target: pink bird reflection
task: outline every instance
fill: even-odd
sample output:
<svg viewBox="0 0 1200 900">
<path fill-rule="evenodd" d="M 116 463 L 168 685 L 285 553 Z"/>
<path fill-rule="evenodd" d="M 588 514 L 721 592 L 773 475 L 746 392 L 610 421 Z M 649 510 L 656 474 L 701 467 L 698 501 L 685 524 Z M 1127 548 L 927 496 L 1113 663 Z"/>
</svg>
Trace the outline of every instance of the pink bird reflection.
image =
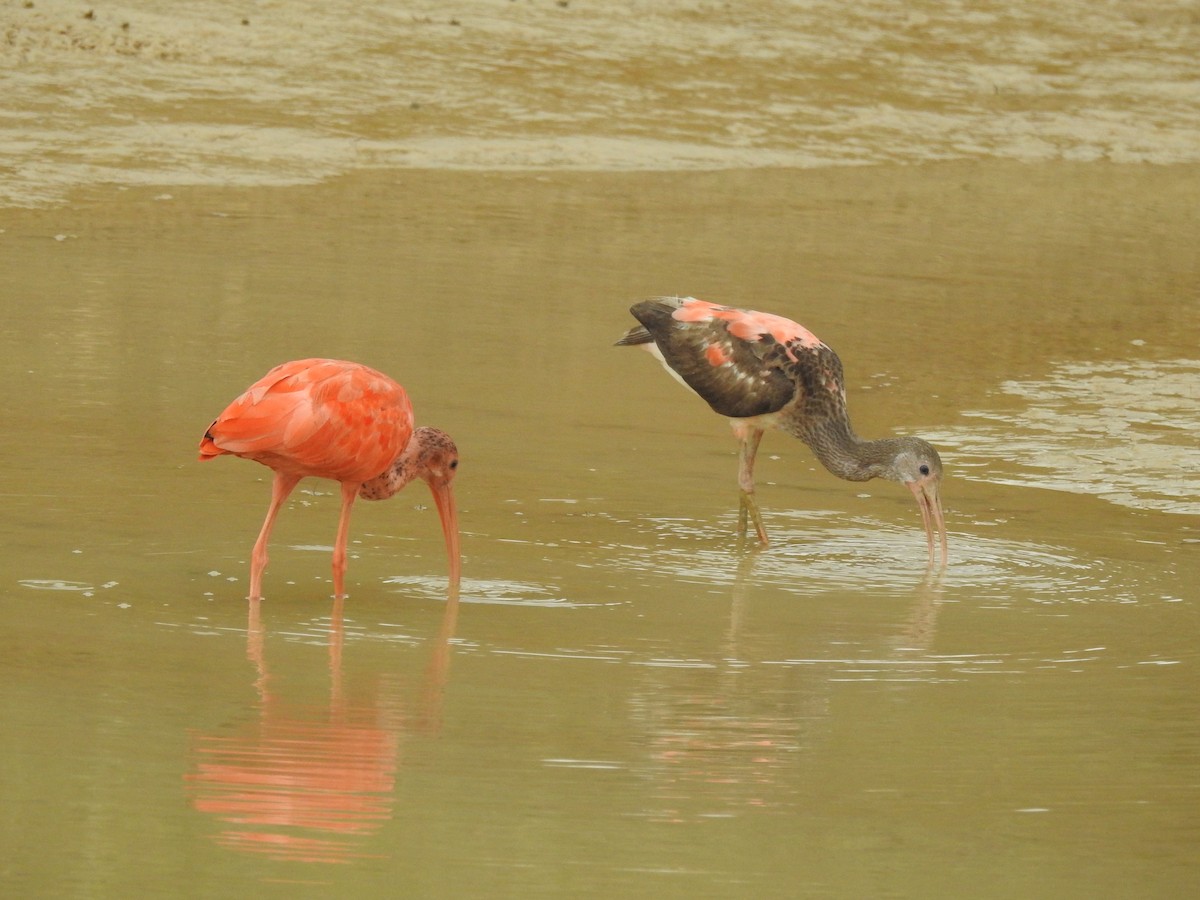
<svg viewBox="0 0 1200 900">
<path fill-rule="evenodd" d="M 247 634 L 247 656 L 257 669 L 258 719 L 220 734 L 194 734 L 191 749 L 193 765 L 185 780 L 194 808 L 217 819 L 222 827 L 213 838 L 223 847 L 276 860 L 334 864 L 375 856 L 364 849 L 368 838 L 393 817 L 400 739 L 410 733 L 437 733 L 442 718 L 440 709 L 449 667 L 449 645 L 457 620 L 458 594 L 452 590 L 422 685 L 416 715 L 405 717 L 395 690 L 383 686 L 370 695 L 348 699 L 343 688 L 341 666 L 344 637 L 342 602 L 334 602 L 329 635 L 330 701 L 322 705 L 290 704 L 272 690 L 264 652 L 264 639 L 259 602 L 251 601 Z"/>
</svg>

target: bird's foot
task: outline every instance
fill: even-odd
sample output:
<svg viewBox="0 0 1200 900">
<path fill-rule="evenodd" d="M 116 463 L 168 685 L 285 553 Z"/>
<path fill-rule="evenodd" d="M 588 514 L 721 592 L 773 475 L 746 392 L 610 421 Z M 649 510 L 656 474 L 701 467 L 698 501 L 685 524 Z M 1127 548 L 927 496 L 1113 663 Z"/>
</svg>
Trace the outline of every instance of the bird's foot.
<svg viewBox="0 0 1200 900">
<path fill-rule="evenodd" d="M 748 525 L 752 520 L 759 543 L 763 547 L 769 546 L 769 540 L 756 502 L 753 493 L 742 489 L 740 495 L 738 536 L 739 540 L 739 547 L 745 542 L 748 532 Z"/>
</svg>

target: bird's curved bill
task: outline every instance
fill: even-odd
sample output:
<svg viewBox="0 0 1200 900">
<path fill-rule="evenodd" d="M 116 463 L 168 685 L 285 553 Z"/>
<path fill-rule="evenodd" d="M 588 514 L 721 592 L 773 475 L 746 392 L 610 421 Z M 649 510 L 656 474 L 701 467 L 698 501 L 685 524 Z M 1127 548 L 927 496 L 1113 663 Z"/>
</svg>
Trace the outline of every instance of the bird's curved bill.
<svg viewBox="0 0 1200 900">
<path fill-rule="evenodd" d="M 920 509 L 923 523 L 927 536 L 930 566 L 934 564 L 935 527 L 939 538 L 941 553 L 941 565 L 946 566 L 948 559 L 948 543 L 943 512 L 940 499 L 939 480 L 932 477 L 906 483 L 915 498 Z"/>
<path fill-rule="evenodd" d="M 457 515 L 452 488 L 449 484 L 440 486 L 429 484 L 439 514 L 446 545 L 449 562 L 449 582 L 451 587 L 456 589 L 460 583 L 461 563 Z"/>
</svg>

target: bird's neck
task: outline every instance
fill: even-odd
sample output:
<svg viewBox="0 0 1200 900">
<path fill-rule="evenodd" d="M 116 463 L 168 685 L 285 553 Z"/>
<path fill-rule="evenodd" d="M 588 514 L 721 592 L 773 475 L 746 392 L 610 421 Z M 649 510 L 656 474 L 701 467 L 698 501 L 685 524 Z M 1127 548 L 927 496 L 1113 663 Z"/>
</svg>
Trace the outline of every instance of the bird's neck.
<svg viewBox="0 0 1200 900">
<path fill-rule="evenodd" d="M 838 477 L 850 481 L 866 481 L 876 477 L 887 477 L 892 461 L 899 450 L 899 439 L 864 440 L 855 433 L 848 417 L 823 419 L 816 422 L 806 422 L 800 427 L 788 430 L 808 445 L 825 468 Z"/>
<path fill-rule="evenodd" d="M 410 483 L 418 475 L 417 459 L 420 449 L 416 441 L 411 441 L 389 468 L 379 475 L 361 485 L 358 496 L 370 500 L 383 500 L 392 497 Z"/>
</svg>

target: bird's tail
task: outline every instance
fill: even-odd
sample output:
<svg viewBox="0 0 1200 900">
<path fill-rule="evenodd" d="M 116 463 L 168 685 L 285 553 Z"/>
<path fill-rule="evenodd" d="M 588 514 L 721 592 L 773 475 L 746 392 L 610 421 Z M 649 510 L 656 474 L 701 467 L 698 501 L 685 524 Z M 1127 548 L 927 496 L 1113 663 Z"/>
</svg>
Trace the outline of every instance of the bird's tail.
<svg viewBox="0 0 1200 900">
<path fill-rule="evenodd" d="M 639 325 L 632 328 L 621 338 L 615 342 L 614 346 L 622 346 L 646 344 L 652 342 L 653 338 L 650 332 L 644 327 Z"/>
<path fill-rule="evenodd" d="M 209 460 L 227 452 L 216 445 L 210 431 L 206 431 L 199 445 L 199 454 L 198 459 L 201 461 Z"/>
</svg>

